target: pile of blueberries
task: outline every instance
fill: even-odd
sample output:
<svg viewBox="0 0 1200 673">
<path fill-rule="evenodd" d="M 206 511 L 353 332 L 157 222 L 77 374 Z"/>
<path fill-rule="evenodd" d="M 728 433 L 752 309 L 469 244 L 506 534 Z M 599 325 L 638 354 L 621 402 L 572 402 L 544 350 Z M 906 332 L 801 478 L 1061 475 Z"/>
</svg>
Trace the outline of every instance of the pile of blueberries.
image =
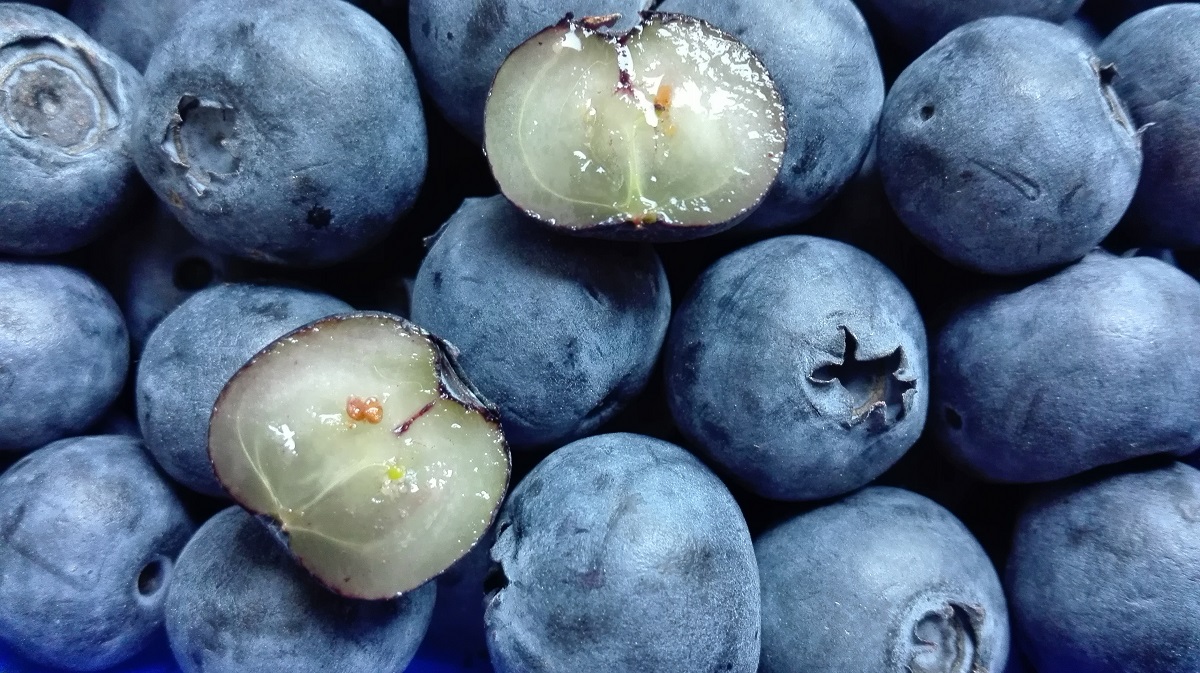
<svg viewBox="0 0 1200 673">
<path fill-rule="evenodd" d="M 188 0 L 51 0 L 0 4 L 0 672 L 183 670 L 189 673 L 471 671 L 510 673 L 1017 673 L 1194 673 L 1200 670 L 1200 470 L 1200 143 L 1200 3 L 1123 0 Z M 265 345 L 308 322 L 355 309 L 401 314 L 458 348 L 462 372 L 499 410 L 514 462 L 511 489 L 490 531 L 468 556 L 426 586 L 385 602 L 338 597 L 304 573 L 262 523 L 227 499 L 208 458 L 207 430 L 215 399 L 232 375 Z M 481 147 L 488 88 L 505 57 L 525 39 L 564 17 L 654 11 L 698 16 L 751 47 L 768 69 L 787 109 L 787 146 L 774 187 L 736 228 L 687 242 L 597 240 L 550 231 L 499 194 Z"/>
</svg>

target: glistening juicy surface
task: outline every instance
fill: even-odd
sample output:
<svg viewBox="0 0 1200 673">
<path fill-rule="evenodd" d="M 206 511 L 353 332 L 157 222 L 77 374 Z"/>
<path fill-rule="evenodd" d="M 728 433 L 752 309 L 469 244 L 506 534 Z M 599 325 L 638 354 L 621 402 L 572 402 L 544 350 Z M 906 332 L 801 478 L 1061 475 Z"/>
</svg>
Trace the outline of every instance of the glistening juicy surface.
<svg viewBox="0 0 1200 673">
<path fill-rule="evenodd" d="M 210 427 L 210 452 L 219 477 L 234 498 L 249 509 L 276 519 L 297 559 L 331 589 L 351 597 L 383 599 L 417 587 L 464 555 L 487 529 L 508 482 L 507 449 L 493 413 L 465 389 L 438 343 L 409 323 L 385 314 L 357 314 L 323 319 L 282 338 L 263 351 L 230 381 L 217 403 Z"/>
<path fill-rule="evenodd" d="M 640 26 L 621 38 L 598 32 L 568 20 L 535 36 L 513 52 L 497 74 L 486 109 L 485 148 L 504 195 L 539 219 L 570 229 L 633 223 L 635 227 L 659 223 L 698 226 L 731 223 L 758 203 L 777 175 L 787 134 L 782 103 L 764 66 L 745 46 L 702 21 L 675 15 L 652 15 Z"/>
</svg>

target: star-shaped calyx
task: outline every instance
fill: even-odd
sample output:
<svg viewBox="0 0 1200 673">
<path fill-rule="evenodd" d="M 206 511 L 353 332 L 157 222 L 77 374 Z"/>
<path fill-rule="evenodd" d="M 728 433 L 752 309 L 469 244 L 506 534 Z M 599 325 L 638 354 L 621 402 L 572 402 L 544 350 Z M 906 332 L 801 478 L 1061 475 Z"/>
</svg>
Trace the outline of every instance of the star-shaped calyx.
<svg viewBox="0 0 1200 673">
<path fill-rule="evenodd" d="M 811 373 L 810 380 L 815 383 L 827 385 L 840 384 L 849 394 L 852 404 L 846 424 L 852 426 L 865 421 L 871 430 L 880 431 L 888 428 L 901 420 L 907 412 L 904 397 L 906 392 L 915 388 L 914 381 L 901 379 L 898 374 L 904 362 L 903 348 L 898 347 L 895 351 L 881 358 L 866 360 L 858 359 L 858 341 L 847 327 L 842 326 L 845 346 L 841 363 L 823 366 Z"/>
</svg>

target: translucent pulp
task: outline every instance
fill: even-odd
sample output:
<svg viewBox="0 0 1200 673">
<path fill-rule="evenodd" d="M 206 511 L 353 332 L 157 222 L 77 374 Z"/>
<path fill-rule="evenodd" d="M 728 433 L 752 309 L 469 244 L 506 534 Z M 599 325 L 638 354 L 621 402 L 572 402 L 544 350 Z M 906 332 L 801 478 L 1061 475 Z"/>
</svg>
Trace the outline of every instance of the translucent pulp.
<svg viewBox="0 0 1200 673">
<path fill-rule="evenodd" d="M 361 314 L 322 320 L 282 338 L 260 353 L 229 382 L 217 403 L 210 423 L 210 453 L 219 478 L 233 497 L 247 509 L 276 519 L 297 559 L 333 591 L 359 598 L 387 598 L 421 585 L 469 551 L 488 528 L 506 489 L 509 469 L 507 449 L 495 413 L 468 392 L 437 341 L 405 321 L 380 314 Z"/>
<path fill-rule="evenodd" d="M 620 37 L 589 29 L 585 23 L 567 20 L 536 35 L 513 52 L 498 72 L 486 108 L 485 147 L 496 178 L 506 197 L 540 220 L 572 229 L 628 224 L 637 226 L 660 224 L 703 227 L 735 221 L 759 203 L 778 173 L 786 138 L 784 107 L 764 66 L 743 44 L 702 21 L 678 15 L 650 14 L 638 28 Z"/>
</svg>

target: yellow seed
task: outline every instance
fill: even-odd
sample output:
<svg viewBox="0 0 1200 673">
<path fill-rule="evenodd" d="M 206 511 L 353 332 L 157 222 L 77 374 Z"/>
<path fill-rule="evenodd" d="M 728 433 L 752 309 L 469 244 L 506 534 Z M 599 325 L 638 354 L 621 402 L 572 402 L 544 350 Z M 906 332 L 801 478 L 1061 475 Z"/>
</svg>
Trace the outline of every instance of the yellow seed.
<svg viewBox="0 0 1200 673">
<path fill-rule="evenodd" d="M 394 481 L 399 480 L 405 476 L 405 469 L 397 466 L 393 465 L 388 467 L 387 474 L 388 479 Z"/>
</svg>

